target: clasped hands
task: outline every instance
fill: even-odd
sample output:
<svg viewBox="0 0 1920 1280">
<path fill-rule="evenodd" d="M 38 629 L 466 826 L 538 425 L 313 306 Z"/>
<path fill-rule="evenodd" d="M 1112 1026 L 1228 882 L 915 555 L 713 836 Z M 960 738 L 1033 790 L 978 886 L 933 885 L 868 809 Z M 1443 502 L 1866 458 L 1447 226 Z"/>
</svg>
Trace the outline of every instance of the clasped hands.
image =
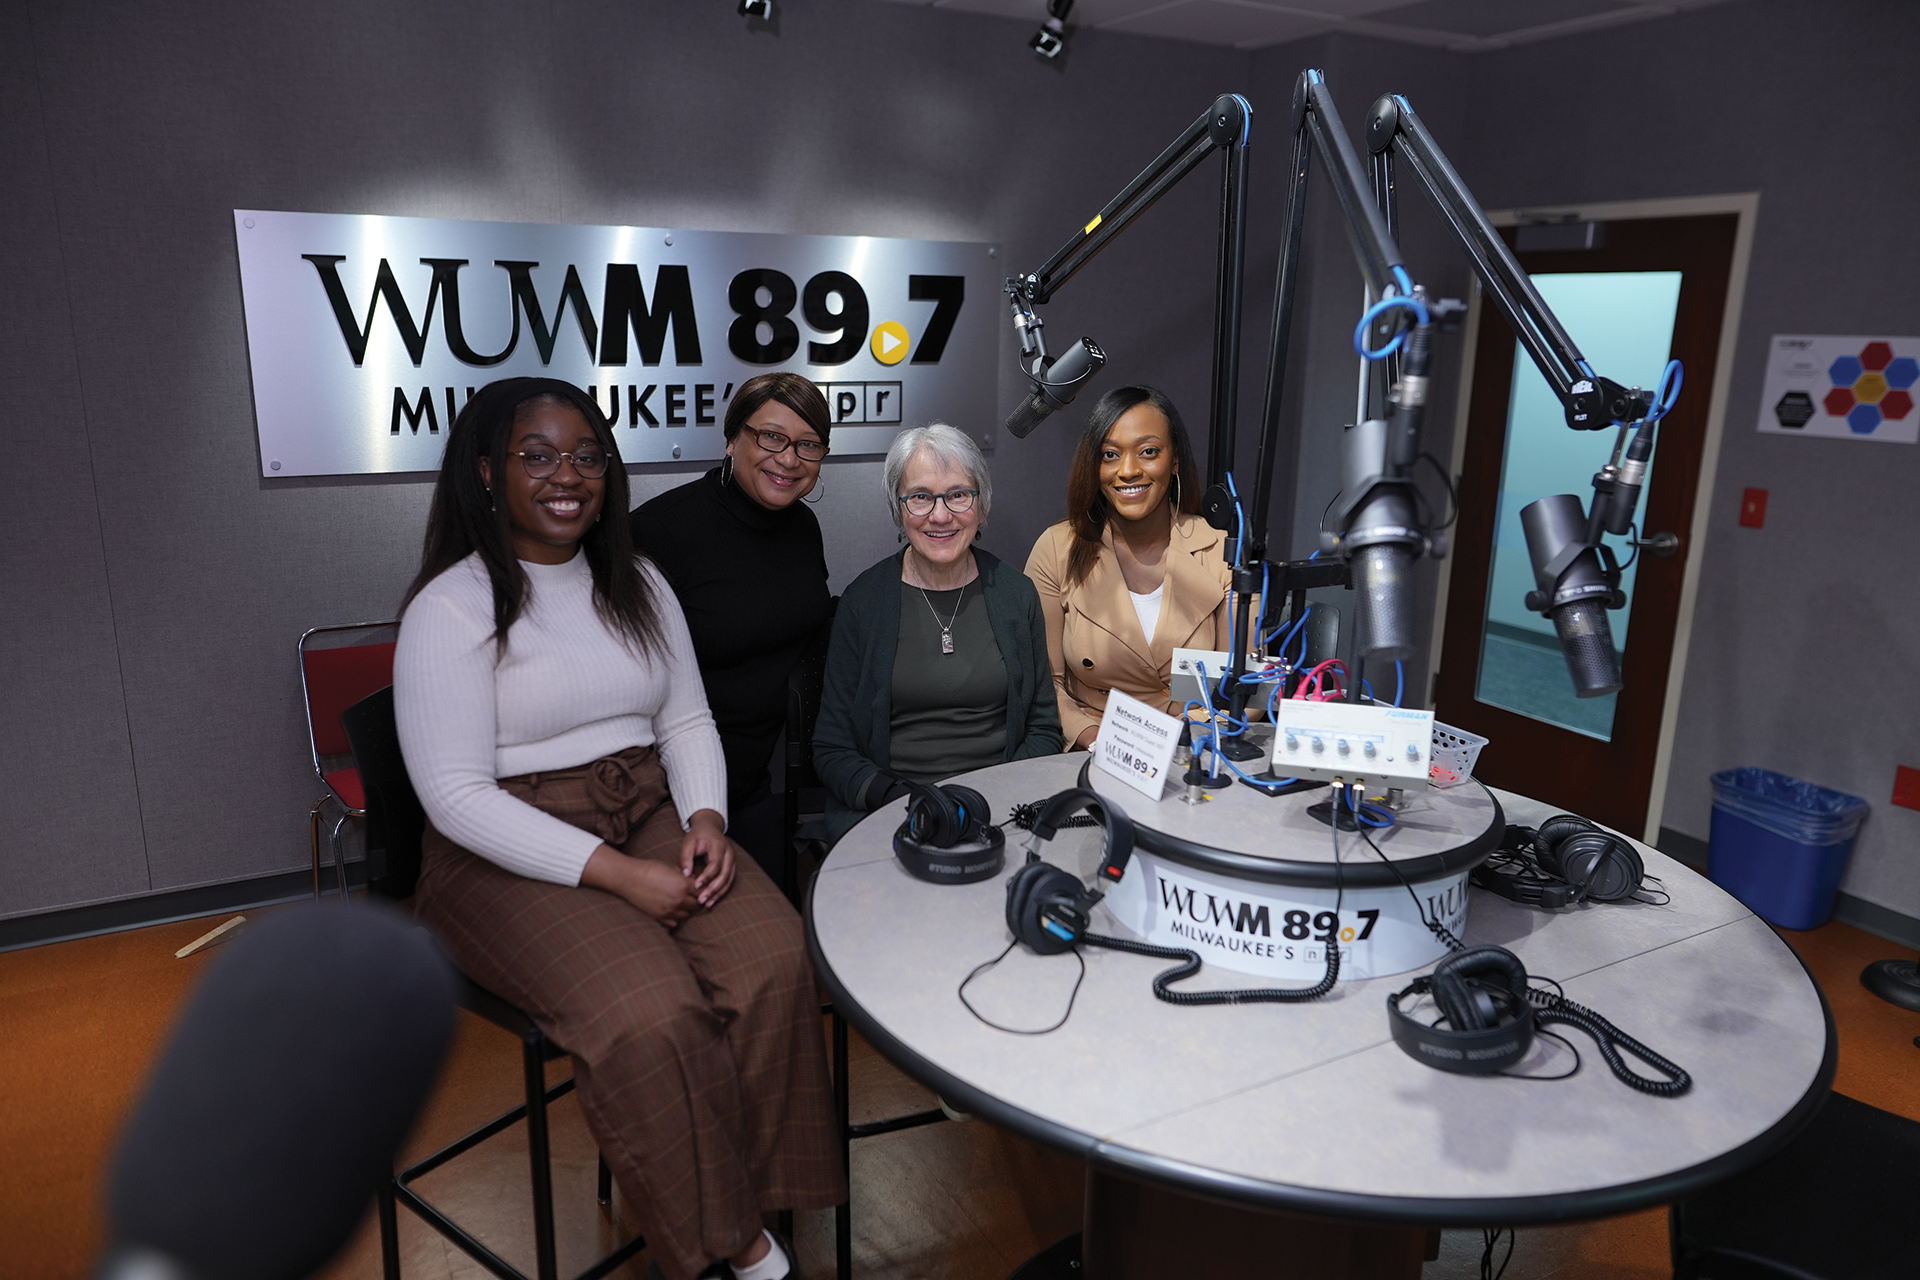
<svg viewBox="0 0 1920 1280">
<path fill-rule="evenodd" d="M 581 877 L 581 884 L 615 894 L 671 929 L 698 912 L 711 909 L 730 890 L 735 874 L 738 847 L 725 835 L 723 820 L 715 810 L 703 809 L 693 813 L 679 851 L 678 866 L 652 859 L 632 857 L 602 842 L 589 858 Z"/>
</svg>

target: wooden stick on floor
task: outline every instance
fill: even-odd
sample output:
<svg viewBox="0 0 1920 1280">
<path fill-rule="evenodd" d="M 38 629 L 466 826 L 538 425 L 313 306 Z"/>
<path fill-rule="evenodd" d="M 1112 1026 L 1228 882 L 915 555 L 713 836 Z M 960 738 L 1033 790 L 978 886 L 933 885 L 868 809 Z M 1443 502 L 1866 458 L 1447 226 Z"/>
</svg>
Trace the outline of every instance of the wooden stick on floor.
<svg viewBox="0 0 1920 1280">
<path fill-rule="evenodd" d="M 225 941 L 236 934 L 246 921 L 246 916 L 237 915 L 175 952 L 176 958 L 185 958 L 200 951 Z"/>
</svg>

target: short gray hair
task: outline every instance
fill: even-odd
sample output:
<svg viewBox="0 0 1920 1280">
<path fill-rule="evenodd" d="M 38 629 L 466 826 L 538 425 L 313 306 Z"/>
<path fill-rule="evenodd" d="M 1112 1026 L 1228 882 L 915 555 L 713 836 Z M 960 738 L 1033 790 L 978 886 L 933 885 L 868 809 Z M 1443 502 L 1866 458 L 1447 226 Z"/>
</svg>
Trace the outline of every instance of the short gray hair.
<svg viewBox="0 0 1920 1280">
<path fill-rule="evenodd" d="M 899 486 L 909 462 L 921 452 L 929 452 L 943 466 L 959 469 L 968 475 L 970 487 L 979 490 L 975 504 L 979 525 L 984 527 L 990 510 L 992 487 L 987 462 L 976 441 L 958 429 L 941 421 L 904 430 L 895 437 L 886 457 L 883 474 L 889 509 L 897 530 L 904 531 L 903 509 L 899 500 Z"/>
</svg>

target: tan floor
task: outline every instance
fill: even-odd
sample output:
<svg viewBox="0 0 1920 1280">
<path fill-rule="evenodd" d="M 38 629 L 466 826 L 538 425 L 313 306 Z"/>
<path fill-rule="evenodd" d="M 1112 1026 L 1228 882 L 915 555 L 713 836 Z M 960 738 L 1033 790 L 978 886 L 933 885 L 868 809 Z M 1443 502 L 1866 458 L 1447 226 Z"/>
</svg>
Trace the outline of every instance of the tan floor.
<svg viewBox="0 0 1920 1280">
<path fill-rule="evenodd" d="M 204 958 L 174 960 L 172 952 L 219 921 L 216 917 L 0 955 L 0 1208 L 0 1279 L 81 1280 L 99 1248 L 101 1182 L 115 1128 Z M 853 1151 L 856 1274 L 862 1278 L 1002 1280 L 1026 1257 L 1078 1228 L 1083 1167 L 1075 1160 L 975 1122 L 939 1125 L 858 1142 Z M 1834 1008 L 1841 1048 L 1837 1088 L 1864 1101 L 1920 1120 L 1920 1015 L 1879 1002 L 1858 985 L 1858 972 L 1868 961 L 1902 955 L 1902 948 L 1842 924 L 1786 936 L 1822 983 Z M 1654 1279 L 1669 1275 L 1664 1210 L 1594 1223 L 1520 1231 L 1508 1280 Z M 524 1142 L 514 1130 L 417 1184 L 518 1265 L 532 1264 Z M 465 1014 L 456 1047 L 408 1150 L 424 1153 L 518 1102 L 518 1045 L 510 1037 Z M 562 1271 L 572 1274 L 612 1243 L 614 1229 L 594 1202 L 594 1150 L 571 1098 L 554 1108 L 555 1182 Z M 856 1120 L 924 1108 L 931 1097 L 854 1038 L 852 1085 Z M 480 1269 L 402 1211 L 403 1272 L 411 1280 L 480 1276 Z M 833 1214 L 801 1214 L 796 1233 L 804 1273 L 819 1280 L 833 1272 Z M 1429 1280 L 1465 1280 L 1478 1274 L 1479 1233 L 1448 1232 Z M 370 1280 L 381 1273 L 372 1218 L 326 1275 L 329 1280 Z M 642 1276 L 638 1261 L 622 1274 Z"/>
</svg>

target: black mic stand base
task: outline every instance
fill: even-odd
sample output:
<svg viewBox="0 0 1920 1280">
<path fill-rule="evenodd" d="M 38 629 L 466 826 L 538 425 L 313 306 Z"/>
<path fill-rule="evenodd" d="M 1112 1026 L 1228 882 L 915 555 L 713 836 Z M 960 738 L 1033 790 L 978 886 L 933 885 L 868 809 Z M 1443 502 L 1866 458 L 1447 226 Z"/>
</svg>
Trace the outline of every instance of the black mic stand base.
<svg viewBox="0 0 1920 1280">
<path fill-rule="evenodd" d="M 1351 832 L 1359 829 L 1359 823 L 1349 808 L 1343 807 L 1336 811 L 1332 798 L 1310 806 L 1305 810 L 1308 816 L 1324 824 L 1335 825 L 1339 831 Z"/>
<path fill-rule="evenodd" d="M 1912 1010 L 1920 1011 L 1920 963 L 1910 960 L 1884 960 L 1870 964 L 1861 974 L 1861 982 L 1871 993 L 1888 1002 Z"/>
</svg>

